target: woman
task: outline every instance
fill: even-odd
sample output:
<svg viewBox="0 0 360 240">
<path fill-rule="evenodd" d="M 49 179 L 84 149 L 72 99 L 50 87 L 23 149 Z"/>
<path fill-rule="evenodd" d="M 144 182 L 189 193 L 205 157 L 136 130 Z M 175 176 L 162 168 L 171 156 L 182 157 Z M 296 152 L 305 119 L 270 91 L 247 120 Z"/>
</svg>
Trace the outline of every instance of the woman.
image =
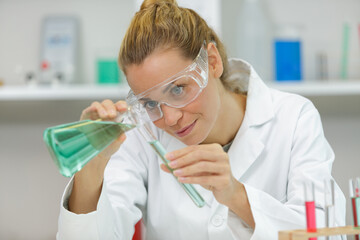
<svg viewBox="0 0 360 240">
<path fill-rule="evenodd" d="M 76 174 L 65 190 L 60 211 L 58 239 L 131 239 L 135 223 L 142 218 L 146 226 L 146 239 L 277 239 L 278 230 L 305 228 L 305 214 L 303 194 L 303 182 L 314 182 L 316 187 L 317 215 L 320 224 L 324 219 L 323 180 L 331 178 L 331 170 L 334 154 L 324 136 L 319 115 L 312 103 L 303 97 L 267 88 L 250 65 L 240 60 L 228 60 L 222 43 L 214 32 L 198 14 L 191 10 L 178 7 L 175 1 L 145 1 L 134 17 L 121 45 L 119 63 L 127 78 L 135 99 L 145 107 L 153 123 L 152 128 L 159 140 L 169 152 L 166 156 L 171 162 L 170 166 L 179 182 L 193 184 L 208 204 L 202 208 L 196 207 L 151 148 L 135 131 L 128 132 L 97 156 Z M 122 101 L 115 103 L 105 99 L 102 103 L 95 102 L 83 111 L 81 119 L 102 119 L 113 120 L 118 112 L 126 110 L 126 104 Z M 343 225 L 345 220 L 345 201 L 341 190 L 336 185 L 336 225 Z"/>
</svg>

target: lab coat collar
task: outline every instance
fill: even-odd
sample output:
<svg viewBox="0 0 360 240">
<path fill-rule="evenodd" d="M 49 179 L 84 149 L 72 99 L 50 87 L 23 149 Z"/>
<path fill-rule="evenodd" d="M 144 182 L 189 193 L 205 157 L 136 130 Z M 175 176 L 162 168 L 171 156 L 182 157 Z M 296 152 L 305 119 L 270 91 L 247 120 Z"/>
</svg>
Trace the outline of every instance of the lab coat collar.
<svg viewBox="0 0 360 240">
<path fill-rule="evenodd" d="M 245 117 L 247 118 L 249 127 L 261 125 L 272 119 L 274 116 L 273 105 L 270 90 L 264 83 L 250 64 L 242 60 L 238 59 L 229 59 L 229 79 L 231 82 L 235 82 L 235 85 L 240 86 L 240 91 L 247 92 L 247 97 L 246 110 Z"/>
<path fill-rule="evenodd" d="M 229 78 L 232 82 L 236 82 L 238 86 L 241 86 L 240 91 L 247 93 L 247 99 L 245 115 L 242 124 L 233 141 L 232 145 L 228 151 L 232 172 L 234 177 L 240 181 L 252 164 L 256 161 L 264 149 L 264 145 L 259 138 L 254 129 L 264 124 L 274 118 L 274 109 L 270 90 L 263 82 L 251 65 L 242 60 L 236 59 L 229 59 Z"/>
<path fill-rule="evenodd" d="M 253 129 L 249 127 L 245 120 L 242 125 L 233 142 L 233 143 L 228 152 L 229 159 L 231 167 L 232 173 L 235 179 L 240 180 L 251 166 L 258 158 L 264 149 L 264 144 L 260 140 Z"/>
</svg>

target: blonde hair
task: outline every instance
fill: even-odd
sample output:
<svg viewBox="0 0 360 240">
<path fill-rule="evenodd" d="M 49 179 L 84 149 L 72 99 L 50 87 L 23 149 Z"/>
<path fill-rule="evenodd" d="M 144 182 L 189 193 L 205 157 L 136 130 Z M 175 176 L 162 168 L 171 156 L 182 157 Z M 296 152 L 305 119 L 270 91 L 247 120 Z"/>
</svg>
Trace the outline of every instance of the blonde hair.
<svg viewBox="0 0 360 240">
<path fill-rule="evenodd" d="M 224 70 L 220 78 L 226 88 L 231 89 L 231 83 L 226 81 L 228 70 L 228 64 L 227 55 L 224 46 L 216 34 L 196 12 L 190 9 L 184 8 L 178 6 L 176 0 L 145 0 L 142 4 L 140 9 L 134 16 L 122 42 L 119 55 L 119 65 L 126 75 L 126 66 L 133 64 L 140 64 L 155 50 L 159 48 L 165 49 L 175 48 L 180 49 L 184 57 L 194 60 L 205 39 L 206 43 L 214 42 L 220 54 L 223 64 Z"/>
</svg>

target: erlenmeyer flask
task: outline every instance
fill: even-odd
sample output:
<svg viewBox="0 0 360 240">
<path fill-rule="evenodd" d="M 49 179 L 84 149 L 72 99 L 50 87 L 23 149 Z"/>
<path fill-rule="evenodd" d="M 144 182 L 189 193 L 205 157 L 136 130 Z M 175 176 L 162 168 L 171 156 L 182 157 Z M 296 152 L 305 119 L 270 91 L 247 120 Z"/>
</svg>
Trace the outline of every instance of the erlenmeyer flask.
<svg viewBox="0 0 360 240">
<path fill-rule="evenodd" d="M 115 121 L 87 120 L 70 123 L 48 128 L 44 133 L 44 139 L 51 156 L 58 167 L 60 172 L 63 176 L 70 177 L 78 171 L 88 162 L 109 145 L 123 133 L 136 127 L 143 137 L 151 146 L 171 172 L 174 172 L 168 165 L 169 161 L 165 158 L 166 150 L 157 139 L 151 130 L 148 124 L 150 120 L 144 108 L 140 104 L 129 106 L 127 111 L 118 115 Z M 185 184 L 178 182 L 195 204 L 197 207 L 202 207 L 206 204 L 202 197 L 191 184 Z"/>
<path fill-rule="evenodd" d="M 123 133 L 135 127 L 135 124 L 130 124 L 108 121 L 103 121 L 99 120 L 86 120 L 70 123 L 48 128 L 44 133 L 44 140 L 53 159 L 58 167 L 61 174 L 67 177 L 71 177 L 76 172 L 82 169 L 83 166 L 108 146 Z"/>
</svg>

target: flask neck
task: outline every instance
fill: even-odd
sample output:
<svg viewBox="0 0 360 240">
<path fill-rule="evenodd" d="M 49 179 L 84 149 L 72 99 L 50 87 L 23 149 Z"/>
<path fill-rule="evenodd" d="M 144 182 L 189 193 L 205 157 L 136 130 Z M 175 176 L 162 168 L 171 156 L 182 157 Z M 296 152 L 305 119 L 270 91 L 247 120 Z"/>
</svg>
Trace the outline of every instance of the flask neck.
<svg viewBox="0 0 360 240">
<path fill-rule="evenodd" d="M 120 123 L 136 125 L 138 125 L 138 118 L 140 117 L 136 116 L 136 113 L 131 109 L 133 108 L 129 107 L 128 107 L 126 111 L 122 112 L 117 112 L 117 115 L 115 119 L 115 122 Z"/>
<path fill-rule="evenodd" d="M 139 132 L 147 142 L 151 142 L 157 140 L 152 130 L 151 131 L 150 123 L 151 121 L 148 116 L 146 112 L 142 107 L 136 106 L 128 106 L 128 107 L 127 111 L 119 113 L 118 111 L 118 114 L 114 122 L 132 125 L 135 125 Z"/>
</svg>

